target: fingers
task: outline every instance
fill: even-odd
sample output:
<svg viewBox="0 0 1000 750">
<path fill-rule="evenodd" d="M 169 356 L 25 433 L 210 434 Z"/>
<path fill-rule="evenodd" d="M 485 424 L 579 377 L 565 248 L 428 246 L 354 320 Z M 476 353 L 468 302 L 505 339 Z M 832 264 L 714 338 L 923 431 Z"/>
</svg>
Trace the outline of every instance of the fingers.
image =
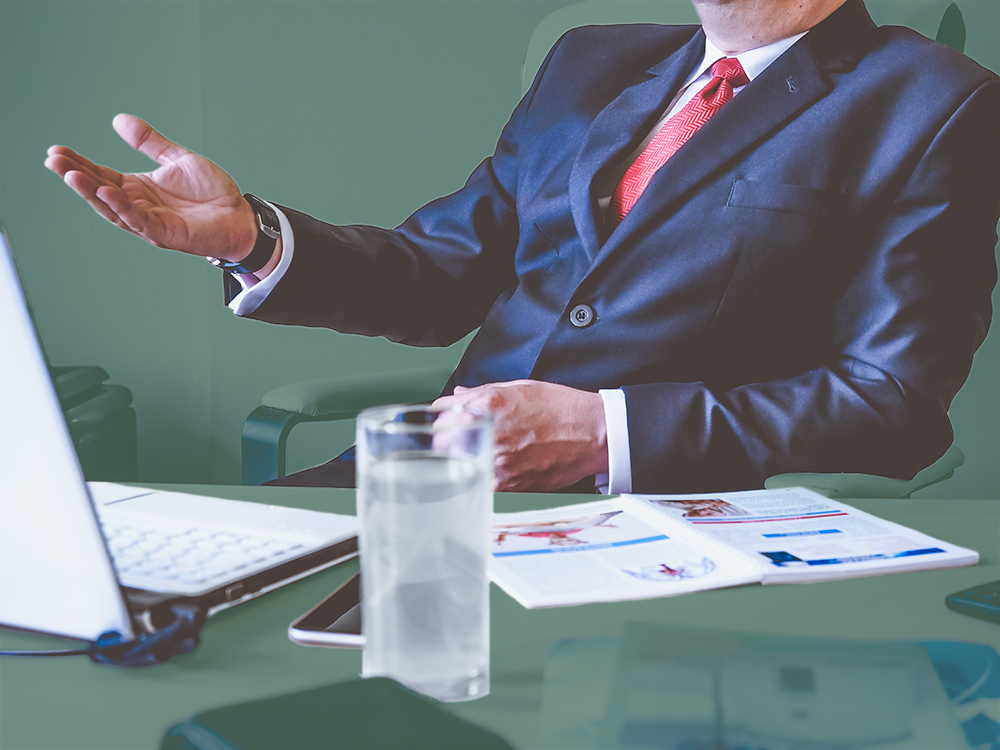
<svg viewBox="0 0 1000 750">
<path fill-rule="evenodd" d="M 65 174 L 64 181 L 88 203 L 96 212 L 115 225 L 139 236 L 157 246 L 161 244 L 149 238 L 150 229 L 162 223 L 159 219 L 145 208 L 132 202 L 117 185 L 97 184 L 87 172 L 73 170 Z"/>
<path fill-rule="evenodd" d="M 113 210 L 97 196 L 98 185 L 85 173 L 78 171 L 72 171 L 65 174 L 64 181 L 96 211 L 102 216 L 117 226 L 128 229 L 127 227 Z"/>
<path fill-rule="evenodd" d="M 166 138 L 141 119 L 125 114 L 118 114 L 113 121 L 113 127 L 123 140 L 131 146 L 160 164 L 167 164 L 190 152 Z"/>
<path fill-rule="evenodd" d="M 95 164 L 67 147 L 59 146 L 53 146 L 48 149 L 45 166 L 63 178 L 69 171 L 78 171 L 87 175 L 92 181 L 101 184 L 121 185 L 123 178 L 122 174 L 110 168 Z"/>
<path fill-rule="evenodd" d="M 45 162 L 45 167 L 55 173 L 95 210 L 102 216 L 116 226 L 126 228 L 124 223 L 118 217 L 97 195 L 98 187 L 107 184 L 109 179 L 116 185 L 121 183 L 121 175 L 113 170 L 98 166 L 91 161 L 84 158 L 71 149 L 64 146 L 50 146 Z"/>
<path fill-rule="evenodd" d="M 522 485 L 525 481 L 523 461 L 516 455 L 518 446 L 522 442 L 520 436 L 511 434 L 511 415 L 508 408 L 507 400 L 500 383 L 493 383 L 471 388 L 456 385 L 453 395 L 441 397 L 434 401 L 434 407 L 445 409 L 458 407 L 491 413 L 495 418 L 494 491 L 509 491 L 523 489 Z"/>
<path fill-rule="evenodd" d="M 113 121 L 113 126 L 122 139 L 132 147 L 161 164 L 170 162 L 191 152 L 166 138 L 141 119 L 125 114 L 118 114 Z M 85 173 L 95 182 L 121 186 L 123 175 L 113 169 L 96 164 L 66 147 L 56 145 L 48 149 L 45 166 L 63 177 L 70 171 L 79 171 Z"/>
<path fill-rule="evenodd" d="M 121 228 L 131 231 L 129 227 L 115 211 L 98 194 L 99 189 L 114 190 L 120 194 L 121 175 L 113 170 L 97 166 L 65 147 L 54 146 L 49 149 L 49 155 L 45 162 L 45 166 L 58 175 L 99 214 L 112 223 Z M 108 173 L 112 173 L 117 179 L 107 180 Z"/>
<path fill-rule="evenodd" d="M 104 186 L 119 187 L 122 183 L 122 175 L 114 170 L 97 165 L 64 146 L 51 146 L 44 165 L 59 176 L 97 212 L 107 220 L 122 228 L 128 228 L 121 220 L 97 195 L 98 188 Z"/>
<path fill-rule="evenodd" d="M 504 412 L 507 405 L 507 397 L 498 386 L 506 384 L 491 383 L 475 387 L 456 386 L 452 395 L 440 397 L 432 404 L 438 408 L 449 408 L 460 407 L 485 412 L 492 413 L 498 422 L 506 416 Z"/>
</svg>

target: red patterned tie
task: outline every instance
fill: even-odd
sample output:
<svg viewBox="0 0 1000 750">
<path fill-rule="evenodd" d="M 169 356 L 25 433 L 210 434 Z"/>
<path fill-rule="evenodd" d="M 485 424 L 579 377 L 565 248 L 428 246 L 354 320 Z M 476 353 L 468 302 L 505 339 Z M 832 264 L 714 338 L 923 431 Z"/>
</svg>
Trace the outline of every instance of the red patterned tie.
<svg viewBox="0 0 1000 750">
<path fill-rule="evenodd" d="M 750 83 L 737 58 L 724 58 L 711 65 L 712 80 L 664 125 L 625 173 L 613 193 L 608 216 L 615 226 L 622 220 L 638 199 L 658 169 L 706 122 L 727 102 L 733 98 L 733 89 Z"/>
</svg>

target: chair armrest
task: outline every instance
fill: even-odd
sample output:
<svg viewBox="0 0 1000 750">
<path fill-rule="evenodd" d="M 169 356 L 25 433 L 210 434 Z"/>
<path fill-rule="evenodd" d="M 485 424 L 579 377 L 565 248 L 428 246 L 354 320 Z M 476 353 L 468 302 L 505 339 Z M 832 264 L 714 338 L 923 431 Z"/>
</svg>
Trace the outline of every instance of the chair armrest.
<svg viewBox="0 0 1000 750">
<path fill-rule="evenodd" d="M 132 402 L 132 393 L 124 386 L 107 384 L 100 389 L 95 396 L 84 402 L 64 411 L 69 430 L 77 447 L 92 440 L 101 429 L 101 425 L 108 417 L 129 407 Z"/>
<path fill-rule="evenodd" d="M 251 412 L 244 424 L 241 444 L 242 481 L 244 485 L 258 485 L 286 474 L 286 439 L 292 428 L 302 422 L 331 421 L 353 418 L 366 408 L 390 404 L 414 403 L 432 400 L 438 396 L 452 373 L 452 367 L 436 367 L 353 377 L 305 381 L 276 388 L 262 397 L 262 405 Z"/>
<path fill-rule="evenodd" d="M 422 369 L 372 374 L 353 377 L 304 381 L 276 388 L 263 396 L 262 405 L 275 409 L 300 414 L 313 420 L 334 420 L 354 417 L 366 408 L 379 405 L 414 403 L 432 400 L 438 396 L 453 371 L 453 367 L 434 367 Z"/>
<path fill-rule="evenodd" d="M 103 368 L 96 366 L 62 366 L 49 368 L 49 373 L 61 404 L 64 410 L 72 407 L 91 397 L 102 388 L 110 376 Z"/>
<path fill-rule="evenodd" d="M 904 480 L 872 475 L 851 473 L 792 473 L 776 475 L 768 478 L 764 483 L 765 489 L 776 489 L 792 487 L 804 487 L 831 498 L 909 498 L 912 493 L 951 477 L 956 469 L 964 463 L 966 457 L 957 446 L 952 445 L 941 458 L 918 473 L 910 480 Z"/>
</svg>

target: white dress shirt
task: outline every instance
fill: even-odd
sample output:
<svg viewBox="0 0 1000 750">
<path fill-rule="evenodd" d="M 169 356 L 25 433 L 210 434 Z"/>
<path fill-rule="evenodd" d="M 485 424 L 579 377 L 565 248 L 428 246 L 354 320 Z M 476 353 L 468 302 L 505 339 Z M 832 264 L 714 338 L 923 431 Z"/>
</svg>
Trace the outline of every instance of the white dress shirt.
<svg viewBox="0 0 1000 750">
<path fill-rule="evenodd" d="M 609 473 L 596 476 L 596 485 L 602 493 L 626 493 L 631 491 L 631 467 L 625 394 L 621 389 L 599 390 L 603 402 L 607 431 Z M 694 69 L 657 123 L 635 150 L 602 182 L 597 185 L 600 210 L 605 211 L 619 180 L 668 120 L 672 117 L 711 80 L 711 66 L 720 59 L 728 56 L 706 38 L 705 51 L 701 63 Z M 277 213 L 281 229 L 282 255 L 277 267 L 263 281 L 252 275 L 237 276 L 244 290 L 231 300 L 229 307 L 239 316 L 248 315 L 256 309 L 280 280 L 292 262 L 294 251 L 294 237 L 290 224 L 281 210 L 271 206 Z M 759 48 L 735 55 L 750 82 L 807 32 L 799 34 Z M 738 86 L 734 91 L 734 96 L 744 89 Z"/>
</svg>

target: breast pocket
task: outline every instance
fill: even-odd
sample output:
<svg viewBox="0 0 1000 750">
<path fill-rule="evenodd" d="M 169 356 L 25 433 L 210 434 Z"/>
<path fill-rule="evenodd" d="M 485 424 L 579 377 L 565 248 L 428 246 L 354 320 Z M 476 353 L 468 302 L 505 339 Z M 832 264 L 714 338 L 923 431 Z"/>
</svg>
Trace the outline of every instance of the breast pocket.
<svg viewBox="0 0 1000 750">
<path fill-rule="evenodd" d="M 765 182 L 737 178 L 734 183 L 727 202 L 727 206 L 739 208 L 778 212 L 808 216 L 823 217 L 839 213 L 844 203 L 844 196 L 840 193 L 779 183 Z"/>
<path fill-rule="evenodd" d="M 737 178 L 732 184 L 718 225 L 731 253 L 737 260 L 712 326 L 732 325 L 742 333 L 745 320 L 753 320 L 760 331 L 786 331 L 785 340 L 793 340 L 791 331 L 801 331 L 803 323 L 814 323 L 817 316 L 828 315 L 832 301 L 839 295 L 854 264 L 845 249 L 857 246 L 850 238 L 854 223 L 846 220 L 849 212 L 845 195 L 833 190 L 824 190 L 771 181 L 760 181 Z M 758 338 L 755 345 L 762 346 Z"/>
</svg>

